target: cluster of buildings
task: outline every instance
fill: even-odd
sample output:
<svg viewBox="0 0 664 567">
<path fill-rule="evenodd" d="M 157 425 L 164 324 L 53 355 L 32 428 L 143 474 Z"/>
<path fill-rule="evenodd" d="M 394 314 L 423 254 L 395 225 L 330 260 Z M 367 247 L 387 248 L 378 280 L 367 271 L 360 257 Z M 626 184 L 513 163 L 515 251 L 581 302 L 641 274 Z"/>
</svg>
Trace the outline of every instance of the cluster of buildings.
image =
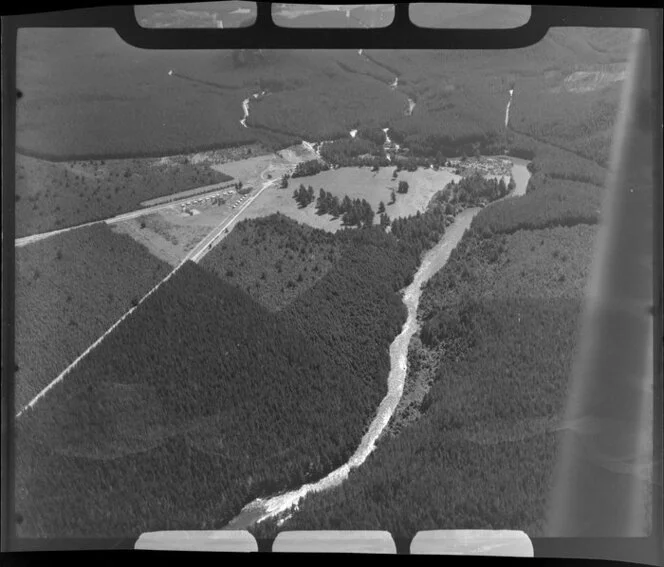
<svg viewBox="0 0 664 567">
<path fill-rule="evenodd" d="M 226 203 L 228 197 L 232 196 L 236 191 L 232 189 L 223 191 L 195 198 L 180 204 L 180 211 L 191 215 L 195 213 L 193 213 L 192 207 L 199 206 L 213 205 L 217 204 L 221 205 Z M 236 201 L 232 205 L 232 209 L 235 209 L 248 199 L 248 194 L 252 189 L 251 187 L 247 187 L 243 191 L 238 192 Z"/>
<path fill-rule="evenodd" d="M 477 158 L 469 158 L 465 160 L 455 159 L 449 160 L 452 167 L 461 169 L 468 171 L 478 172 L 483 175 L 506 176 L 510 176 L 512 171 L 513 164 L 510 159 L 502 157 L 481 157 Z"/>
<path fill-rule="evenodd" d="M 231 190 L 227 190 L 191 200 L 181 204 L 180 207 L 182 211 L 191 214 L 191 207 L 195 205 L 207 205 L 219 203 L 221 204 L 225 203 L 225 197 L 232 195 L 233 191 Z"/>
</svg>

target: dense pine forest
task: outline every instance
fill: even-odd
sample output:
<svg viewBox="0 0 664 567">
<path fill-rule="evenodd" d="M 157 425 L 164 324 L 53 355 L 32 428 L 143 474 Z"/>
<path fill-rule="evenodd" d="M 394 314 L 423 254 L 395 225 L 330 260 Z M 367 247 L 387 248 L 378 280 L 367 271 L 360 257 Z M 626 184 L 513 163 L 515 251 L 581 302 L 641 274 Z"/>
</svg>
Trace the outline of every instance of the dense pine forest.
<svg viewBox="0 0 664 567">
<path fill-rule="evenodd" d="M 330 166 L 324 162 L 320 160 L 309 160 L 297 164 L 291 176 L 293 178 L 310 176 L 320 172 L 329 170 Z"/>
<path fill-rule="evenodd" d="M 19 480 L 17 510 L 24 518 L 23 533 L 35 536 L 134 535 L 149 529 L 220 527 L 249 500 L 302 482 L 343 462 L 360 438 L 366 421 L 384 391 L 384 374 L 389 364 L 387 347 L 406 316 L 393 289 L 369 282 L 364 291 L 354 290 L 355 303 L 345 302 L 348 286 L 357 287 L 358 273 L 337 271 L 320 289 L 312 289 L 287 316 L 273 315 L 245 293 L 193 264 L 187 264 L 82 362 L 65 382 L 19 424 L 17 476 Z M 370 252 L 345 260 L 360 269 L 380 251 L 373 245 Z M 365 270 L 372 279 L 380 276 L 379 267 L 391 263 L 384 253 Z"/>
<path fill-rule="evenodd" d="M 342 256 L 340 242 L 333 234 L 297 223 L 288 217 L 278 214 L 240 222 L 227 237 L 206 256 L 201 263 L 202 267 L 211 271 L 228 283 L 239 287 L 271 310 L 280 310 L 326 275 Z"/>
<path fill-rule="evenodd" d="M 495 233 L 509 233 L 522 229 L 533 229 L 557 226 L 573 226 L 580 223 L 594 224 L 599 221 L 604 189 L 590 184 L 559 180 L 546 180 L 539 186 L 530 185 L 531 192 L 517 200 L 508 200 L 492 205 L 490 210 L 482 211 L 473 221 L 472 227 L 479 231 L 489 231 Z"/>
<path fill-rule="evenodd" d="M 265 308 L 218 269 L 233 248 L 246 258 L 259 238 L 273 250 L 281 245 L 290 250 L 305 242 L 320 248 L 328 245 L 330 236 L 275 215 L 241 224 L 225 250 L 200 267 L 189 263 L 143 304 L 71 372 L 70 377 L 20 422 L 18 442 L 20 481 L 17 505 L 25 535 L 134 535 L 143 530 L 182 527 L 221 527 L 250 500 L 322 475 L 344 461 L 355 448 L 386 389 L 385 378 L 389 369 L 389 345 L 405 321 L 406 311 L 397 292 L 409 283 L 419 261 L 419 244 L 385 233 L 381 227 L 339 231 L 321 270 L 328 270 L 322 278 L 303 286 L 287 305 L 268 294 L 262 299 L 280 313 Z M 257 268 L 242 275 L 251 291 L 262 275 Z"/>
<path fill-rule="evenodd" d="M 128 236 L 115 233 L 104 223 L 51 237 L 16 249 L 15 350 L 18 370 L 15 375 L 17 408 L 24 405 L 51 381 L 104 332 L 139 299 L 171 271 L 171 267 L 150 254 L 148 250 Z"/>
<path fill-rule="evenodd" d="M 550 472 L 554 463 L 558 428 L 577 337 L 583 291 L 593 253 L 594 227 L 582 224 L 568 229 L 563 227 L 485 236 L 469 231 L 445 267 L 426 285 L 418 316 L 422 319 L 421 340 L 411 343 L 408 381 L 427 391 L 420 403 L 403 411 L 409 424 L 389 424 L 395 434 L 382 436 L 374 453 L 341 487 L 305 498 L 297 512 L 278 529 L 273 519 L 252 528 L 258 537 L 272 535 L 281 529 L 389 529 L 395 536 L 408 538 L 424 529 L 523 529 L 533 536 L 541 533 Z"/>
<path fill-rule="evenodd" d="M 16 238 L 56 230 L 88 222 L 111 217 L 140 208 L 140 203 L 153 198 L 207 185 L 220 184 L 233 178 L 204 165 L 193 165 L 185 157 L 168 164 L 159 164 L 152 160 L 117 160 L 77 161 L 66 163 L 54 163 L 17 154 L 16 199 Z"/>
</svg>

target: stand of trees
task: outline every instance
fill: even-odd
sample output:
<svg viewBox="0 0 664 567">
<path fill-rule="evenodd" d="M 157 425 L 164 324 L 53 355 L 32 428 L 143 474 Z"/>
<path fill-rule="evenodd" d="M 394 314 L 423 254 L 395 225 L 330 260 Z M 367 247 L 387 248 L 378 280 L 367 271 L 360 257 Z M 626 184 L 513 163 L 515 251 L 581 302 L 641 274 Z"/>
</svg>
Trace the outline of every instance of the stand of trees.
<svg viewBox="0 0 664 567">
<path fill-rule="evenodd" d="M 376 128 L 360 128 L 356 134 L 356 138 L 369 141 L 377 146 L 382 146 L 386 139 L 385 132 L 380 128 L 374 127 Z M 390 138 L 394 141 L 394 137 L 390 134 Z"/>
<path fill-rule="evenodd" d="M 320 172 L 329 170 L 330 166 L 326 163 L 318 159 L 314 159 L 298 163 L 295 168 L 292 174 L 292 178 L 303 177 L 314 175 Z"/>
<path fill-rule="evenodd" d="M 314 191 L 312 185 L 307 188 L 302 184 L 300 184 L 299 188 L 293 192 L 293 197 L 301 208 L 307 207 L 310 203 L 314 201 Z"/>
<path fill-rule="evenodd" d="M 478 171 L 469 176 L 461 179 L 458 182 L 452 181 L 447 185 L 446 189 L 449 193 L 449 201 L 454 204 L 458 203 L 475 205 L 482 201 L 493 201 L 501 198 L 505 196 L 514 188 L 514 183 L 512 179 L 507 185 L 502 177 L 498 180 L 491 178 L 484 178 Z"/>
<path fill-rule="evenodd" d="M 241 221 L 225 239 L 205 256 L 200 265 L 230 284 L 238 286 L 271 310 L 281 310 L 326 275 L 338 261 L 341 255 L 339 239 L 329 232 L 298 223 L 287 216 L 278 214 Z M 230 269 L 232 276 L 226 275 Z"/>
<path fill-rule="evenodd" d="M 348 166 L 365 165 L 374 166 L 372 165 L 386 166 L 390 163 L 385 156 L 381 145 L 378 145 L 368 140 L 363 139 L 357 138 L 346 138 L 326 143 L 322 145 L 320 152 L 321 157 L 329 163 L 344 167 Z"/>
<path fill-rule="evenodd" d="M 517 199 L 505 200 L 481 211 L 473 220 L 472 227 L 480 231 L 487 229 L 495 233 L 509 233 L 525 229 L 537 229 L 556 226 L 573 226 L 579 224 L 595 224 L 599 221 L 603 195 L 603 189 L 594 185 L 570 181 L 546 179 L 538 188 Z"/>
<path fill-rule="evenodd" d="M 321 188 L 316 203 L 317 214 L 321 215 L 328 214 L 335 218 L 341 217 L 344 225 L 347 226 L 368 227 L 372 226 L 375 214 L 371 206 L 366 199 L 361 199 L 357 198 L 352 200 L 346 195 L 341 201 L 339 197 Z"/>
</svg>

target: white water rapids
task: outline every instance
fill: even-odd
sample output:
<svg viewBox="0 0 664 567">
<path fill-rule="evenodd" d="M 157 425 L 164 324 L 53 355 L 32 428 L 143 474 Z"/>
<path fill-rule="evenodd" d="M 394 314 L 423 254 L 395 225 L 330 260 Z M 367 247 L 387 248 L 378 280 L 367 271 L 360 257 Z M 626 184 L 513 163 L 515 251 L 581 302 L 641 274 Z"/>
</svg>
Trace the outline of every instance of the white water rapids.
<svg viewBox="0 0 664 567">
<path fill-rule="evenodd" d="M 388 391 L 381 403 L 375 416 L 356 451 L 346 463 L 317 482 L 304 485 L 298 489 L 265 499 L 259 498 L 244 507 L 238 516 L 230 522 L 226 529 L 243 529 L 253 524 L 286 512 L 297 506 L 301 499 L 310 493 L 323 491 L 340 485 L 347 477 L 351 469 L 360 467 L 375 448 L 376 442 L 391 418 L 402 395 L 407 371 L 407 357 L 410 340 L 418 328 L 417 313 L 423 284 L 444 266 L 453 250 L 458 243 L 474 217 L 482 209 L 474 208 L 463 211 L 448 228 L 440 242 L 426 254 L 412 282 L 401 294 L 408 311 L 408 315 L 401 332 L 390 345 L 390 357 L 391 367 L 388 379 Z"/>
<path fill-rule="evenodd" d="M 246 121 L 249 115 L 249 104 L 250 100 L 251 99 L 247 98 L 243 100 L 242 105 L 243 110 L 244 114 L 243 118 L 240 121 L 243 127 L 247 128 Z"/>
<path fill-rule="evenodd" d="M 408 98 L 408 108 L 406 112 L 407 117 L 408 116 L 412 115 L 412 113 L 415 107 L 416 103 L 410 98 Z"/>
<path fill-rule="evenodd" d="M 509 94 L 510 92 L 510 97 L 508 102 L 507 104 L 505 118 L 505 127 L 509 126 L 508 125 L 510 108 L 512 100 L 513 92 L 514 89 L 510 89 Z"/>
<path fill-rule="evenodd" d="M 243 127 L 248 128 L 246 121 L 249 115 L 249 105 L 251 97 L 257 99 L 261 96 L 265 95 L 265 91 L 258 93 L 254 93 L 249 97 L 243 100 L 242 105 L 243 110 L 244 114 L 243 118 L 240 121 Z"/>
</svg>

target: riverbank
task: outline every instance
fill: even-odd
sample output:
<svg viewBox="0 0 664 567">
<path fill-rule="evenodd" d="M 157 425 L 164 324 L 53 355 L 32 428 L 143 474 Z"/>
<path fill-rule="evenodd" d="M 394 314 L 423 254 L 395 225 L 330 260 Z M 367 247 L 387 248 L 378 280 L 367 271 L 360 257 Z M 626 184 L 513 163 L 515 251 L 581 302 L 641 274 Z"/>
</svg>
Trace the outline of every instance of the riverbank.
<svg viewBox="0 0 664 567">
<path fill-rule="evenodd" d="M 437 245 L 426 253 L 411 283 L 401 294 L 408 311 L 408 316 L 400 334 L 396 337 L 390 347 L 390 372 L 388 376 L 388 392 L 379 407 L 375 416 L 356 451 L 347 462 L 317 482 L 303 485 L 301 488 L 265 499 L 260 498 L 249 503 L 224 529 L 245 529 L 255 524 L 287 512 L 297 506 L 299 502 L 309 494 L 330 489 L 343 483 L 351 469 L 361 466 L 375 448 L 376 442 L 387 425 L 400 400 L 407 372 L 407 357 L 410 340 L 418 329 L 417 312 L 423 284 L 443 267 L 480 208 L 473 208 L 462 211 Z"/>
</svg>

